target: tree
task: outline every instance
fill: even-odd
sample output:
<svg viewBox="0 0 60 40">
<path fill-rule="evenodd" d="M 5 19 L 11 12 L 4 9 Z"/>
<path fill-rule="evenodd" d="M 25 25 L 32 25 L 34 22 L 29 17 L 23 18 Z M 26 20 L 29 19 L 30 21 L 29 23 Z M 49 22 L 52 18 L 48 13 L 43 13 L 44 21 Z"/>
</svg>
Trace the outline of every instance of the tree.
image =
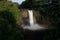
<svg viewBox="0 0 60 40">
<path fill-rule="evenodd" d="M 40 1 L 32 0 L 28 0 L 24 1 L 19 7 L 22 8 L 31 9 L 35 9 L 33 10 L 39 9 L 40 5 L 40 3 L 39 5 Z"/>
<path fill-rule="evenodd" d="M 17 17 L 19 14 L 19 18 L 20 17 L 19 13 L 20 15 L 20 10 L 18 8 L 18 4 L 10 2 L 4 1 L 0 1 L 1 5 L 0 3 L 0 40 L 22 40 L 22 33 L 20 28 L 18 28 L 18 24 L 17 23 L 18 17 Z M 19 27 L 20 27 L 20 26 L 19 25 Z"/>
<path fill-rule="evenodd" d="M 1 1 L 8 1 L 6 0 L 0 0 Z"/>
<path fill-rule="evenodd" d="M 43 8 L 45 11 L 42 10 L 43 13 L 41 14 L 47 18 L 48 16 L 50 23 L 51 21 L 51 25 L 55 26 L 58 26 L 59 22 L 60 24 L 59 17 L 59 12 L 60 14 L 59 10 L 60 6 L 59 8 L 59 1 L 57 0 L 49 0 L 52 2 L 50 3 L 45 4 L 44 3 Z M 53 25 L 53 24 L 54 24 L 55 25 Z"/>
<path fill-rule="evenodd" d="M 22 8 L 30 9 L 34 9 L 35 11 L 35 9 L 40 11 L 41 16 L 43 16 L 46 20 L 48 17 L 48 21 L 52 24 L 50 25 L 55 24 L 52 26 L 56 25 L 54 26 L 58 26 L 59 22 L 60 23 L 59 19 L 60 21 L 59 16 L 59 12 L 60 14 L 59 10 L 60 6 L 58 5 L 60 5 L 59 0 L 39 0 L 41 1 L 37 0 L 39 1 L 33 0 L 27 0 L 23 2 L 20 6 Z"/>
<path fill-rule="evenodd" d="M 17 3 L 13 3 L 8 1 L 9 2 L 5 1 L 0 1 L 0 11 L 10 10 L 8 11 L 12 12 L 12 13 L 15 17 L 18 25 L 21 21 L 19 20 L 21 20 L 20 11 L 18 8 L 18 4 Z"/>
</svg>

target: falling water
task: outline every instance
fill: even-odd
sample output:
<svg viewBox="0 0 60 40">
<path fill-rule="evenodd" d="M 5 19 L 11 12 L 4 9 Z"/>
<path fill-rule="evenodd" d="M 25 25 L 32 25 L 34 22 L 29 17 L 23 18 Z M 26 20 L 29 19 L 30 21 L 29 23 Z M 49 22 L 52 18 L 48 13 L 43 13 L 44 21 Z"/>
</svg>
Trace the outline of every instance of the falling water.
<svg viewBox="0 0 60 40">
<path fill-rule="evenodd" d="M 41 25 L 39 25 L 36 23 L 34 23 L 33 11 L 34 10 L 28 10 L 29 18 L 30 26 L 23 26 L 23 29 L 34 30 L 38 30 L 45 29 L 45 27 Z"/>
<path fill-rule="evenodd" d="M 33 27 L 31 26 L 35 24 L 34 23 L 33 12 L 32 10 L 28 10 L 29 16 L 30 26 Z"/>
</svg>

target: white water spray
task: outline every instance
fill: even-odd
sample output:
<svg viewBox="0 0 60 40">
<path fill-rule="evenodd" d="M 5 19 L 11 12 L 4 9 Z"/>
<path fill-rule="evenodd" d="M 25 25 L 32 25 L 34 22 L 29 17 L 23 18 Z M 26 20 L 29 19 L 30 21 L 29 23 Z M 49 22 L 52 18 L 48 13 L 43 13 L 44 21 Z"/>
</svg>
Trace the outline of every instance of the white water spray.
<svg viewBox="0 0 60 40">
<path fill-rule="evenodd" d="M 30 26 L 33 27 L 31 26 L 35 24 L 34 23 L 33 12 L 32 10 L 28 10 L 29 16 Z"/>
<path fill-rule="evenodd" d="M 29 18 L 29 20 L 30 26 L 23 26 L 23 29 L 33 30 L 37 30 L 46 29 L 41 25 L 36 24 L 38 23 L 34 23 L 33 11 L 34 10 L 28 10 Z"/>
</svg>

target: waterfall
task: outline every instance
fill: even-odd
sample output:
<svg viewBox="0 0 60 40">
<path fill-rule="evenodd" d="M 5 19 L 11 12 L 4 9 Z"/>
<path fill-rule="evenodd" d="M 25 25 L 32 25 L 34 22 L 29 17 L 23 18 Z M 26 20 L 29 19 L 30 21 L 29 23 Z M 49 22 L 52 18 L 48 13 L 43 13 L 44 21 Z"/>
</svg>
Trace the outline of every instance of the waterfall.
<svg viewBox="0 0 60 40">
<path fill-rule="evenodd" d="M 33 12 L 32 10 L 28 10 L 29 16 L 29 18 L 30 26 L 34 25 L 34 23 Z"/>
<path fill-rule="evenodd" d="M 35 23 L 34 19 L 35 21 L 33 14 L 33 10 L 28 10 L 29 20 L 30 25 L 23 26 L 23 29 L 34 30 L 38 30 L 45 29 L 45 27 L 41 25 L 39 25 L 36 23 Z"/>
</svg>

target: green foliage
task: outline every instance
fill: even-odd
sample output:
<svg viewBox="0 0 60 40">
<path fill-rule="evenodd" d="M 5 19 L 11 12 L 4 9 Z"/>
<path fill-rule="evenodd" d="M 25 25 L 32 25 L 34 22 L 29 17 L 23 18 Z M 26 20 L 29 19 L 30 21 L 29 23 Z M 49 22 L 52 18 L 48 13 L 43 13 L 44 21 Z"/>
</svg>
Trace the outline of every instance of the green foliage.
<svg viewBox="0 0 60 40">
<path fill-rule="evenodd" d="M 8 1 L 6 0 L 0 0 L 1 1 Z"/>
<path fill-rule="evenodd" d="M 34 9 L 35 10 L 40 8 L 40 4 L 42 4 L 42 0 L 28 0 L 24 1 L 21 5 L 20 4 L 21 8 L 31 9 Z"/>
<path fill-rule="evenodd" d="M 18 24 L 20 20 L 20 10 L 18 8 L 18 4 L 10 2 L 0 1 L 0 11 L 10 10 L 8 11 L 12 12 L 12 13 L 15 17 Z"/>
<path fill-rule="evenodd" d="M 17 27 L 21 27 L 17 25 L 17 22 L 21 21 L 19 20 L 20 16 L 20 10 L 18 8 L 18 4 L 10 2 L 4 1 L 0 1 L 0 40 L 22 40 L 22 36 L 21 29 Z"/>
<path fill-rule="evenodd" d="M 59 25 L 60 21 L 59 13 L 60 15 L 59 8 L 60 8 L 59 5 L 59 1 L 57 0 L 51 0 L 51 3 L 49 3 L 50 1 L 46 4 L 42 5 L 44 6 L 40 8 L 43 8 L 42 12 L 43 12 L 42 15 L 47 18 L 48 17 L 50 22 L 52 23 L 50 24 L 57 27 Z M 44 10 L 45 11 L 43 11 L 43 10 Z"/>
<path fill-rule="evenodd" d="M 16 27 L 18 27 L 16 23 L 16 21 L 14 17 L 11 12 L 10 13 L 7 9 L 7 11 L 0 11 L 0 40 L 22 40 L 22 37 L 21 30 Z"/>
<path fill-rule="evenodd" d="M 41 16 L 43 16 L 43 18 L 47 19 L 48 17 L 48 20 L 51 24 L 51 26 L 58 26 L 60 22 L 60 16 L 59 18 L 60 12 L 60 5 L 59 0 L 39 0 L 41 1 L 37 0 L 39 1 L 31 0 L 28 0 L 24 1 L 21 5 L 20 4 L 21 8 L 31 9 L 35 9 L 40 11 Z"/>
</svg>

